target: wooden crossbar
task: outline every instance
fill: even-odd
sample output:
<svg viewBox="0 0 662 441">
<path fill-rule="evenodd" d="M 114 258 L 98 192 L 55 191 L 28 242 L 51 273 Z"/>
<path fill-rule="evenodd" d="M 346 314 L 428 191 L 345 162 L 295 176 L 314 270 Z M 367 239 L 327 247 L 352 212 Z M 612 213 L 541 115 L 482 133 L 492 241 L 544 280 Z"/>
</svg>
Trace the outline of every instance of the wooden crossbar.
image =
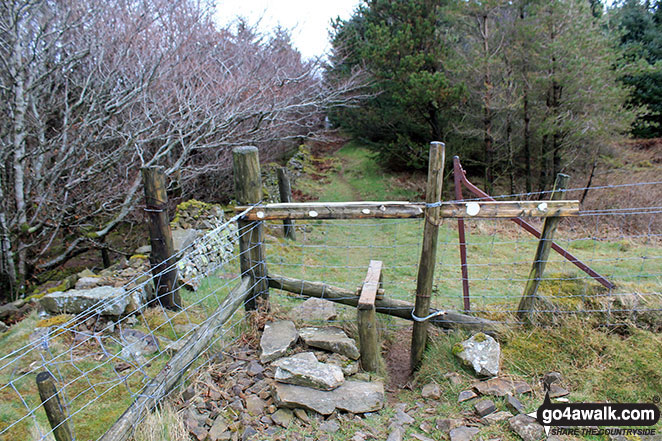
<svg viewBox="0 0 662 441">
<path fill-rule="evenodd" d="M 332 202 L 282 203 L 259 205 L 244 216 L 245 221 L 297 219 L 359 219 L 382 218 L 424 218 L 425 203 L 389 201 L 387 202 Z M 440 204 L 439 217 L 446 218 L 506 218 L 529 217 L 559 217 L 576 216 L 579 212 L 579 200 L 561 200 L 559 201 L 474 201 L 457 203 L 445 202 Z M 247 206 L 236 206 L 234 212 L 241 212 L 247 209 Z"/>
</svg>

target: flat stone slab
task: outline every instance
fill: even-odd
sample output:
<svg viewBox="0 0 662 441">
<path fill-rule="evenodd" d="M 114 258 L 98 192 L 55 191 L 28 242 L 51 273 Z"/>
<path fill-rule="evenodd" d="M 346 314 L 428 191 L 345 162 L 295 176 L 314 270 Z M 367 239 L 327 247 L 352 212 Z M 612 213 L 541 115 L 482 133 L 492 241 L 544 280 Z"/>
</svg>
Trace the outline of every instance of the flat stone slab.
<svg viewBox="0 0 662 441">
<path fill-rule="evenodd" d="M 73 314 L 77 314 L 99 306 L 100 315 L 119 317 L 122 315 L 130 302 L 130 298 L 126 294 L 125 289 L 121 287 L 103 286 L 84 290 L 71 290 L 63 292 L 59 291 L 48 294 L 38 300 L 45 311 L 51 314 L 60 314 L 64 313 Z"/>
<path fill-rule="evenodd" d="M 376 411 L 382 409 L 384 402 L 384 388 L 382 383 L 375 382 L 345 381 L 341 386 L 331 391 L 322 391 L 306 387 L 280 383 L 276 383 L 274 387 L 274 398 L 278 406 L 289 408 L 303 408 L 314 411 L 323 415 L 330 415 L 336 409 L 358 414 Z"/>
<path fill-rule="evenodd" d="M 464 426 L 460 426 L 450 431 L 450 441 L 471 441 L 479 432 L 479 428 Z"/>
<path fill-rule="evenodd" d="M 501 377 L 497 377 L 491 379 L 473 384 L 473 388 L 481 394 L 486 395 L 502 397 L 508 395 L 513 395 L 518 394 L 529 393 L 533 390 L 526 382 L 518 380 L 513 380 Z"/>
<path fill-rule="evenodd" d="M 289 317 L 296 320 L 321 320 L 326 321 L 335 319 L 337 316 L 337 311 L 335 303 L 327 300 L 311 297 L 291 310 Z"/>
<path fill-rule="evenodd" d="M 523 441 L 538 441 L 544 438 L 545 435 L 543 426 L 537 423 L 536 419 L 524 414 L 520 414 L 508 420 L 509 422 L 510 428 L 514 431 L 521 437 Z"/>
<path fill-rule="evenodd" d="M 486 424 L 493 424 L 508 420 L 513 417 L 513 414 L 507 411 L 497 411 L 499 412 L 494 412 L 487 415 L 482 418 L 482 422 Z"/>
<path fill-rule="evenodd" d="M 298 333 L 293 321 L 282 321 L 272 322 L 266 324 L 260 342 L 261 352 L 260 361 L 264 363 L 272 361 L 284 355 L 291 346 L 295 344 L 298 338 Z"/>
<path fill-rule="evenodd" d="M 461 360 L 463 364 L 472 368 L 477 375 L 482 376 L 492 377 L 499 374 L 500 346 L 498 342 L 492 337 L 481 332 L 464 341 L 456 344 L 453 348 L 454 355 Z"/>
<path fill-rule="evenodd" d="M 272 364 L 277 367 L 274 378 L 279 382 L 309 387 L 322 390 L 332 390 L 340 386 L 344 381 L 344 376 L 342 370 L 339 366 L 319 362 L 312 352 L 305 352 L 290 357 L 278 359 Z"/>
<path fill-rule="evenodd" d="M 299 331 L 300 336 L 308 346 L 322 349 L 344 355 L 351 359 L 356 360 L 361 356 L 354 340 L 348 337 L 342 329 L 335 327 L 309 327 L 303 328 Z"/>
</svg>

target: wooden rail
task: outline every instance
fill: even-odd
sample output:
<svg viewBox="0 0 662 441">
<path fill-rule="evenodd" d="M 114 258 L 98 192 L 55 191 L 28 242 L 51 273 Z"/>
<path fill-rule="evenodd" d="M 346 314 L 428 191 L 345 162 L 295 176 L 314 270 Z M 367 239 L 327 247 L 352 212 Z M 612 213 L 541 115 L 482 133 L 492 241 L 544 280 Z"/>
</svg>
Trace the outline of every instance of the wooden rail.
<svg viewBox="0 0 662 441">
<path fill-rule="evenodd" d="M 271 288 L 283 290 L 293 294 L 319 298 L 350 306 L 357 307 L 359 302 L 359 298 L 354 291 L 319 282 L 306 281 L 275 274 L 269 274 L 268 281 Z M 495 335 L 503 333 L 506 328 L 503 324 L 489 320 L 448 310 L 431 318 L 427 321 L 434 326 L 446 329 L 465 329 L 471 331 L 481 331 Z M 375 300 L 376 312 L 412 321 L 412 312 L 415 305 L 407 301 L 385 298 Z M 430 308 L 430 313 L 437 313 L 438 309 Z"/>
<path fill-rule="evenodd" d="M 301 219 L 361 219 L 384 218 L 400 219 L 407 218 L 423 218 L 426 204 L 417 202 L 393 201 L 377 202 L 334 202 L 280 203 L 260 205 L 245 215 L 243 221 Z M 439 218 L 506 218 L 529 217 L 563 217 L 574 216 L 579 213 L 579 202 L 575 200 L 561 201 L 475 201 L 458 203 L 444 202 L 439 205 Z M 236 206 L 234 212 L 241 212 L 247 209 L 247 206 Z"/>
<path fill-rule="evenodd" d="M 183 346 L 151 381 L 145 386 L 136 399 L 114 424 L 99 440 L 104 441 L 124 441 L 128 439 L 146 412 L 151 411 L 161 399 L 167 395 L 183 376 L 188 368 L 210 344 L 215 334 L 227 320 L 229 320 L 244 301 L 251 290 L 253 279 L 249 277 L 243 277 L 240 282 L 226 297 L 223 302 L 214 312 L 205 323 L 200 326 L 187 340 Z"/>
</svg>

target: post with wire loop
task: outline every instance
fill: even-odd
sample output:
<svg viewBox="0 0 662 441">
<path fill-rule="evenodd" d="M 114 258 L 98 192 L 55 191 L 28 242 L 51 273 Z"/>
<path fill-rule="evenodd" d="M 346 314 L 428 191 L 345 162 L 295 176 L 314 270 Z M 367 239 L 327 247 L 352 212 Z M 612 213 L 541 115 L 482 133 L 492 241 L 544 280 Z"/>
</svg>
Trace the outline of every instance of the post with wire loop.
<svg viewBox="0 0 662 441">
<path fill-rule="evenodd" d="M 538 299 L 537 290 L 542 279 L 545 268 L 553 242 L 553 238 L 557 227 L 561 219 L 558 215 L 545 218 L 541 235 L 538 244 L 533 264 L 521 299 L 518 308 L 517 316 L 521 320 L 531 321 L 533 317 L 535 308 L 535 304 Z M 550 198 L 552 200 L 561 200 L 565 192 L 570 176 L 560 173 L 556 177 L 553 191 Z"/>
<path fill-rule="evenodd" d="M 56 441 L 73 441 L 72 431 L 69 425 L 69 418 L 58 394 L 55 380 L 51 374 L 46 370 L 37 374 L 36 379 L 37 386 L 41 400 Z"/>
<path fill-rule="evenodd" d="M 151 247 L 150 261 L 155 287 L 156 298 L 163 307 L 173 310 L 181 309 L 181 299 L 177 284 L 177 276 L 176 259 L 167 210 L 166 182 L 164 168 L 159 166 L 142 167 L 145 196 L 145 211 L 149 230 Z"/>
<path fill-rule="evenodd" d="M 424 232 L 421 254 L 418 270 L 415 307 L 412 313 L 413 318 L 428 316 L 434 276 L 440 218 L 440 204 L 442 193 L 445 156 L 445 144 L 441 142 L 430 142 L 428 175 L 426 189 L 426 202 Z M 411 370 L 417 369 L 420 364 L 427 341 L 428 332 L 427 321 L 414 320 L 411 349 Z"/>
<path fill-rule="evenodd" d="M 240 264 L 242 276 L 251 276 L 253 289 L 246 297 L 245 310 L 269 309 L 268 296 L 269 296 L 266 264 L 265 262 L 263 221 L 248 221 L 239 219 L 238 223 L 240 252 Z M 233 166 L 235 193 L 238 205 L 251 205 L 260 203 L 262 198 L 262 186 L 258 148 L 253 146 L 242 146 L 233 149 Z"/>
</svg>

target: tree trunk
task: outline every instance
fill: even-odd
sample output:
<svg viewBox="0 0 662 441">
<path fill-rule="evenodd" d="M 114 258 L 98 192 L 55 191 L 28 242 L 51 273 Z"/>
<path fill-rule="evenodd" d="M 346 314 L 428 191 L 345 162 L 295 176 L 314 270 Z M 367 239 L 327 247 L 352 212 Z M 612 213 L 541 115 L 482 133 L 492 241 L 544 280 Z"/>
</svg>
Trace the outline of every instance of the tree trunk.
<svg viewBox="0 0 662 441">
<path fill-rule="evenodd" d="M 525 88 L 523 100 L 523 116 L 524 122 L 523 145 L 525 160 L 526 190 L 527 194 L 532 191 L 532 182 L 533 180 L 531 166 L 530 132 L 530 118 L 528 104 L 528 92 Z"/>
</svg>

